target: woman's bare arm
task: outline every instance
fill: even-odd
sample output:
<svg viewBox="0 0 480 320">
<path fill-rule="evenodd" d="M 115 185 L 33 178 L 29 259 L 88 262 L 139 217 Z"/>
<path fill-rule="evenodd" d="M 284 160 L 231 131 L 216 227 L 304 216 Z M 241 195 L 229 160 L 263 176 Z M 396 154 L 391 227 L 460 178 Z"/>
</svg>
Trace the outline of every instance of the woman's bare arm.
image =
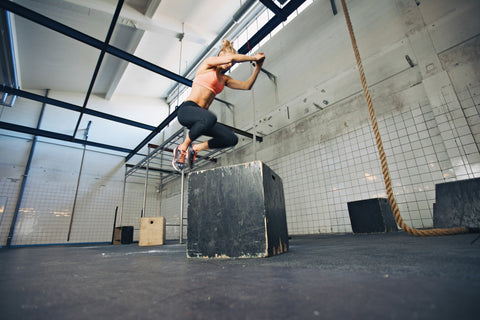
<svg viewBox="0 0 480 320">
<path fill-rule="evenodd" d="M 262 53 L 258 53 L 254 56 L 250 56 L 241 54 L 232 54 L 229 53 L 218 56 L 210 57 L 206 58 L 202 64 L 208 69 L 221 65 L 230 63 L 235 64 L 233 63 L 238 63 L 252 61 L 257 61 L 262 60 L 266 57 Z"/>
<path fill-rule="evenodd" d="M 259 60 L 256 60 L 255 68 L 251 76 L 246 81 L 242 81 L 234 79 L 228 76 L 224 75 L 225 81 L 226 86 L 232 89 L 243 90 L 250 90 L 251 88 L 255 82 L 263 64 L 265 58 L 263 54 L 261 55 L 264 57 Z"/>
</svg>

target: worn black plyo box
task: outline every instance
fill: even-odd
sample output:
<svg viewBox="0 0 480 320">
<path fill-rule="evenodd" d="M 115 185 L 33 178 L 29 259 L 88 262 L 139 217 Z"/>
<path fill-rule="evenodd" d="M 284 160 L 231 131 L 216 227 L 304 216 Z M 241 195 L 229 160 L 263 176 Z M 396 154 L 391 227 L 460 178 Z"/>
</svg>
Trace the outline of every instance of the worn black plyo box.
<svg viewBox="0 0 480 320">
<path fill-rule="evenodd" d="M 347 203 L 352 229 L 354 233 L 384 233 L 398 230 L 397 224 L 396 224 L 391 207 L 388 200 L 384 198 L 373 198 L 364 200 L 349 202 Z"/>
<path fill-rule="evenodd" d="M 284 195 L 282 182 L 281 178 L 262 162 L 256 161 L 248 163 L 189 173 L 188 189 L 187 257 L 230 258 L 244 258 L 265 257 L 287 252 L 289 247 Z"/>
<path fill-rule="evenodd" d="M 480 178 L 479 178 L 436 184 L 436 198 L 433 213 L 434 228 L 468 227 L 469 228 L 480 228 Z"/>
<path fill-rule="evenodd" d="M 134 229 L 133 226 L 124 226 L 120 227 L 115 227 L 114 236 L 114 240 L 113 244 L 131 244 L 133 241 L 133 233 Z"/>
</svg>

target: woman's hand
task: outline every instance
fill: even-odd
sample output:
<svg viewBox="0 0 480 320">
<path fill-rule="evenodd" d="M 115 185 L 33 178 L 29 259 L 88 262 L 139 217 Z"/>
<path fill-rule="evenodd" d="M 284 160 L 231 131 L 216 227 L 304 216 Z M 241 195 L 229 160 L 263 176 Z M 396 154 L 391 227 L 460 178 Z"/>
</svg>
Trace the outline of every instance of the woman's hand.
<svg viewBox="0 0 480 320">
<path fill-rule="evenodd" d="M 265 57 L 264 53 L 260 52 L 261 53 L 258 53 L 254 55 L 255 61 L 257 61 L 264 60 L 265 58 Z"/>
<path fill-rule="evenodd" d="M 256 65 L 260 68 L 261 68 L 265 59 L 265 55 L 262 53 L 257 53 L 256 55 L 255 53 L 254 59 L 255 57 Z"/>
</svg>

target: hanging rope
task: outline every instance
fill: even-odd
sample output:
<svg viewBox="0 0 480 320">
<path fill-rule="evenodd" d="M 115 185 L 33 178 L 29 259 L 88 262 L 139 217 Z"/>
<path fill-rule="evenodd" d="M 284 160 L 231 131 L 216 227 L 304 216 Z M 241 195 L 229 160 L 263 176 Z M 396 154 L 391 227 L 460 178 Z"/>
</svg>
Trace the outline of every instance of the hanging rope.
<svg viewBox="0 0 480 320">
<path fill-rule="evenodd" d="M 468 228 L 459 227 L 444 229 L 438 229 L 418 230 L 407 225 L 403 220 L 400 214 L 398 206 L 394 197 L 385 154 L 374 111 L 372 101 L 364 73 L 361 59 L 359 53 L 348 10 L 345 3 L 345 0 L 341 0 L 345 17 L 357 63 L 363 88 L 367 102 L 378 151 L 380 157 L 383 175 L 386 187 L 387 195 L 389 201 L 397 224 L 405 231 L 416 236 L 433 236 L 448 235 L 471 232 Z"/>
</svg>

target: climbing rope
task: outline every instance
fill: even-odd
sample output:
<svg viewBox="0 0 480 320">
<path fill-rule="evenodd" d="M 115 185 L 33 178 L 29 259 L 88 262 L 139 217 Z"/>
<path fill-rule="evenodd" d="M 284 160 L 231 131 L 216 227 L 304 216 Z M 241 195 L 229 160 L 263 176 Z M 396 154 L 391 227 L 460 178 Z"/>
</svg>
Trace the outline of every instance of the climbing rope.
<svg viewBox="0 0 480 320">
<path fill-rule="evenodd" d="M 461 227 L 436 229 L 420 230 L 411 227 L 406 224 L 401 217 L 400 212 L 393 193 L 392 187 L 385 154 L 374 111 L 372 101 L 366 80 L 353 29 L 345 0 L 341 0 L 346 21 L 350 36 L 358 67 L 363 88 L 367 102 L 378 151 L 380 157 L 383 175 L 386 187 L 387 195 L 389 201 L 397 224 L 402 228 L 402 230 L 416 236 L 434 236 L 458 234 L 470 232 L 470 229 Z"/>
</svg>

